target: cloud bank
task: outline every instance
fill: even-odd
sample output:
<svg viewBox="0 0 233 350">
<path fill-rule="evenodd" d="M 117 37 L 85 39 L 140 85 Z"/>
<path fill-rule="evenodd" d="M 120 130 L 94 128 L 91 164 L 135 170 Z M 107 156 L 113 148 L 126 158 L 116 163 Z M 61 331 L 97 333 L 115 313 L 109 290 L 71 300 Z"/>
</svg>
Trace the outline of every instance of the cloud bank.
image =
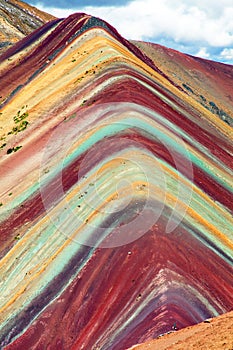
<svg viewBox="0 0 233 350">
<path fill-rule="evenodd" d="M 119 5 L 103 6 L 103 2 L 94 6 L 78 6 L 64 9 L 57 7 L 46 6 L 41 3 L 36 4 L 37 7 L 58 17 L 65 17 L 74 12 L 85 12 L 103 19 L 112 24 L 119 32 L 123 36 L 130 39 L 149 41 L 155 42 L 178 50 L 205 58 L 218 60 L 228 63 L 233 64 L 233 0 L 182 0 L 178 1 L 172 0 L 133 0 L 122 5 L 122 0 Z"/>
</svg>

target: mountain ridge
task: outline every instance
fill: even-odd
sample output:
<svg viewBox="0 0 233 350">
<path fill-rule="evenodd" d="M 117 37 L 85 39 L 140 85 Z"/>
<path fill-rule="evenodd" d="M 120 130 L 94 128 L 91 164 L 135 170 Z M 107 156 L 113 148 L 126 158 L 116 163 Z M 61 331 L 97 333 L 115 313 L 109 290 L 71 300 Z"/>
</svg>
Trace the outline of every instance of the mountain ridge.
<svg viewBox="0 0 233 350">
<path fill-rule="evenodd" d="M 27 3 L 17 0 L 0 0 L 0 22 L 1 26 L 0 41 L 0 54 L 1 54 L 18 41 L 45 23 L 56 18 L 51 15 L 41 11 L 34 7 L 27 4 Z"/>
<path fill-rule="evenodd" d="M 170 331 L 175 323 L 180 329 L 231 310 L 233 292 L 231 282 L 232 268 L 231 215 L 232 206 L 231 183 L 231 129 L 229 123 L 233 112 L 221 110 L 229 92 L 227 83 L 223 85 L 221 98 L 216 102 L 216 85 L 204 64 L 199 77 L 205 77 L 198 88 L 190 84 L 192 73 L 187 77 L 177 56 L 161 64 L 165 56 L 153 51 L 146 53 L 124 39 L 105 21 L 81 13 L 72 15 L 65 19 L 56 19 L 33 32 L 1 56 L 1 126 L 0 165 L 1 180 L 0 272 L 3 277 L 2 284 L 0 345 L 7 350 L 44 347 L 55 349 L 91 349 L 95 348 L 121 350 L 140 342 Z M 205 85 L 213 87 L 208 96 L 201 95 Z M 171 73 L 171 64 L 176 64 L 176 78 Z M 188 64 L 193 64 L 186 55 L 179 55 Z"/>
</svg>

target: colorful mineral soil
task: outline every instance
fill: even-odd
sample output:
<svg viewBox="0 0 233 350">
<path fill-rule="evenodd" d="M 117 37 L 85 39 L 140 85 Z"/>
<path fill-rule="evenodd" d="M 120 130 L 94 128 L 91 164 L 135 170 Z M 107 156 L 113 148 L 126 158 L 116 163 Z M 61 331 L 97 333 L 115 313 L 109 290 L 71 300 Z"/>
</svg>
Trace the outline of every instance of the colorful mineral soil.
<svg viewBox="0 0 233 350">
<path fill-rule="evenodd" d="M 55 18 L 55 17 L 37 9 L 19 0 L 1 0 L 0 3 L 0 54 L 1 54 L 14 44 L 36 29 L 40 27 L 47 22 Z"/>
<path fill-rule="evenodd" d="M 152 53 L 125 40 L 106 22 L 79 12 L 65 19 L 53 20 L 26 37 L 1 56 L 0 77 L 1 104 L 0 125 L 1 151 L 0 250 L 0 348 L 8 350 L 42 349 L 97 350 L 123 350 L 176 329 L 180 329 L 230 311 L 233 305 L 232 262 L 232 208 L 232 130 L 233 86 L 229 82 L 233 75 L 233 67 L 193 58 L 180 53 L 162 63 L 154 57 L 159 54 L 159 48 L 153 47 Z M 191 72 L 189 78 L 181 80 L 187 70 Z M 171 72 L 171 64 L 176 66 L 176 77 Z M 198 91 L 198 76 L 203 77 L 200 82 Z M 191 77 L 195 69 L 196 81 Z M 214 66 L 218 72 L 211 72 Z"/>
</svg>

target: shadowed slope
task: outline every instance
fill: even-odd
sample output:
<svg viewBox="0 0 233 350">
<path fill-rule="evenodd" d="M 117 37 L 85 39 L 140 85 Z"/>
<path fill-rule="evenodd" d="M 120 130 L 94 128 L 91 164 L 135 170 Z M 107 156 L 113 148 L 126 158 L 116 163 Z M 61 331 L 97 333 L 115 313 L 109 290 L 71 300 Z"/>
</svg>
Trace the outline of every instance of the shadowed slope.
<svg viewBox="0 0 233 350">
<path fill-rule="evenodd" d="M 24 37 L 47 22 L 55 18 L 54 16 L 50 15 L 39 10 L 34 7 L 27 4 L 21 1 L 17 0 L 0 0 L 0 25 L 1 29 L 0 34 L 0 54 L 1 54 L 12 45 L 14 44 Z"/>
<path fill-rule="evenodd" d="M 1 57 L 1 155 L 1 217 L 0 272 L 2 277 L 0 307 L 1 316 L 0 343 L 4 349 L 109 349 L 121 350 L 171 330 L 174 324 L 181 328 L 228 311 L 232 309 L 232 160 L 231 127 L 227 123 L 188 93 L 186 88 L 167 71 L 118 34 L 116 30 L 105 22 L 85 14 L 74 14 L 66 19 L 52 21 L 25 38 Z"/>
</svg>

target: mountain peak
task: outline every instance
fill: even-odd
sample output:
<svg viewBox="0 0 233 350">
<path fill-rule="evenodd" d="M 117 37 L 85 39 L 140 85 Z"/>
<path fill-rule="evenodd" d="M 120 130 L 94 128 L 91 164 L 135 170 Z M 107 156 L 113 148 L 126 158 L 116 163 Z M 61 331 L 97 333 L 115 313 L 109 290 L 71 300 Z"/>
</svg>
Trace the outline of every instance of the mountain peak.
<svg viewBox="0 0 233 350">
<path fill-rule="evenodd" d="M 192 57 L 164 47 L 147 43 L 130 42 L 121 36 L 111 24 L 85 13 L 76 13 L 64 19 L 52 19 L 26 36 L 1 55 L 0 76 L 0 178 L 0 273 L 1 277 L 0 318 L 0 347 L 5 350 L 36 349 L 109 349 L 124 350 L 147 340 L 200 322 L 231 310 L 233 301 L 232 274 L 232 177 L 232 115 L 233 106 L 232 67 Z"/>
</svg>

